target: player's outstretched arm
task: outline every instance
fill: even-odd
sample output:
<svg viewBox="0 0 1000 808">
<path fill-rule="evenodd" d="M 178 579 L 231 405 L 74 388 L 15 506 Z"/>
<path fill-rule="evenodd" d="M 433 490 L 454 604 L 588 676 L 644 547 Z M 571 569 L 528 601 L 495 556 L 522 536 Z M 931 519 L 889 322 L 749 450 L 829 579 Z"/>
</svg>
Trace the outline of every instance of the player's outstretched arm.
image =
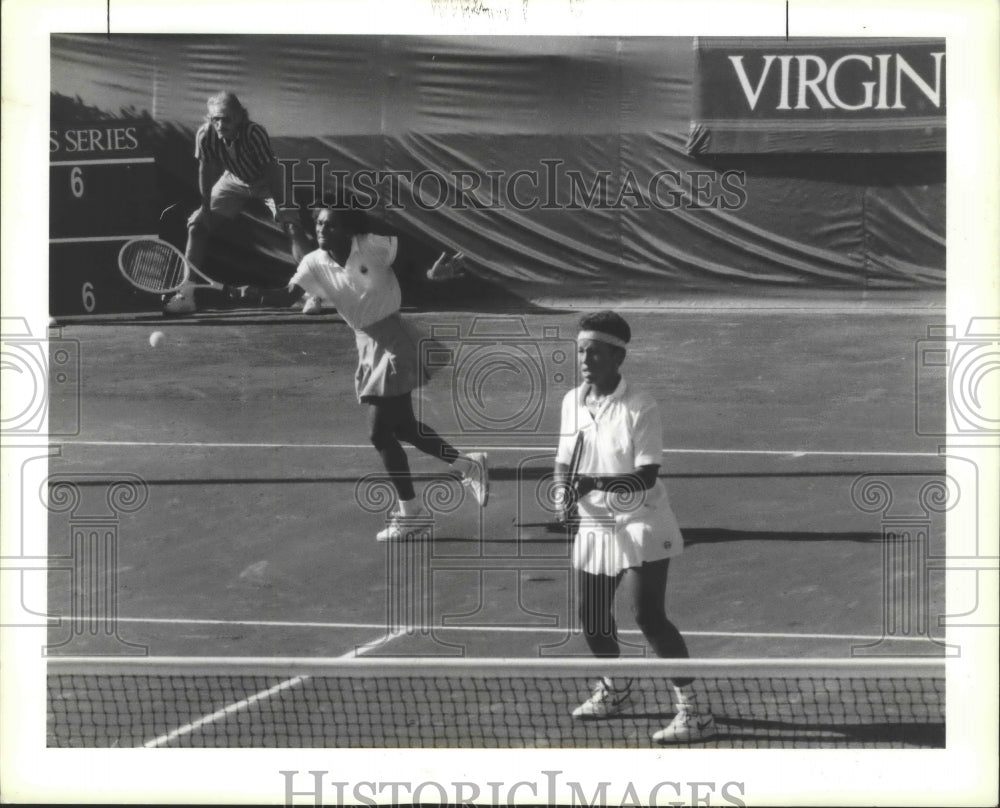
<svg viewBox="0 0 1000 808">
<path fill-rule="evenodd" d="M 286 287 L 272 288 L 262 288 L 254 286 L 227 287 L 230 298 L 246 306 L 262 306 L 286 308 L 305 294 L 304 290 L 296 284 L 290 284 Z"/>
</svg>

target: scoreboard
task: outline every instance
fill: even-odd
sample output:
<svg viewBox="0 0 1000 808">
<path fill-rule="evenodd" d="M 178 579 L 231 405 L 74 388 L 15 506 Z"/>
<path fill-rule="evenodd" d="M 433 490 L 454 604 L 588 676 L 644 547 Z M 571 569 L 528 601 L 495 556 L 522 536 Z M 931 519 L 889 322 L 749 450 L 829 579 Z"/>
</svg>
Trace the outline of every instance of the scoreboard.
<svg viewBox="0 0 1000 808">
<path fill-rule="evenodd" d="M 156 237 L 159 225 L 157 182 L 151 125 L 135 120 L 112 120 L 93 123 L 51 124 L 49 136 L 50 162 L 49 192 L 49 308 L 52 315 L 116 312 L 150 308 L 150 297 L 137 292 L 121 277 L 117 265 L 117 255 L 124 242 L 139 236 Z"/>
</svg>

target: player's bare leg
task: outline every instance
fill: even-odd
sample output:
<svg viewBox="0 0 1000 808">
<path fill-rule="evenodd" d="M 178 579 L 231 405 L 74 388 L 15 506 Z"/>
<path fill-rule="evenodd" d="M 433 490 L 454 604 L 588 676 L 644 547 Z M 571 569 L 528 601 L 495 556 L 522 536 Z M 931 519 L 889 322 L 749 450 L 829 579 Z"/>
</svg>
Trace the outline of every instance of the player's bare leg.
<svg viewBox="0 0 1000 808">
<path fill-rule="evenodd" d="M 297 266 L 306 255 L 315 248 L 306 235 L 305 229 L 297 222 L 284 222 L 283 228 L 291 243 L 291 251 L 294 262 Z M 323 302 L 321 298 L 311 295 L 306 295 L 301 303 L 292 306 L 296 308 L 301 306 L 302 314 L 318 314 L 322 312 Z"/>
<path fill-rule="evenodd" d="M 297 222 L 286 222 L 283 226 L 285 233 L 289 239 L 291 244 L 291 251 L 294 262 L 297 266 L 307 254 L 316 248 L 309 240 L 303 227 Z"/>
<path fill-rule="evenodd" d="M 189 264 L 195 267 L 201 267 L 207 253 L 207 247 L 210 236 L 216 225 L 216 218 L 210 211 L 200 208 L 188 219 L 188 233 L 185 256 Z M 189 314 L 197 311 L 194 286 L 186 282 L 164 305 L 164 313 L 174 315 Z"/>
</svg>

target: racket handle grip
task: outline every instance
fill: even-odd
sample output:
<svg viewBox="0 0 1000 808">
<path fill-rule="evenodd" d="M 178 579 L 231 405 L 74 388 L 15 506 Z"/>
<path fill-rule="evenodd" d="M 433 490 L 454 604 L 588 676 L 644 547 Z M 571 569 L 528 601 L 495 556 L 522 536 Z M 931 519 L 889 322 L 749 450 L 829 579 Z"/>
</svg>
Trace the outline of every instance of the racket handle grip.
<svg viewBox="0 0 1000 808">
<path fill-rule="evenodd" d="M 575 534 L 576 530 L 579 528 L 580 520 L 579 511 L 575 504 L 567 508 L 562 510 L 559 516 L 559 521 L 562 526 L 570 530 Z"/>
<path fill-rule="evenodd" d="M 252 286 L 238 286 L 224 285 L 223 289 L 226 295 L 232 300 L 242 303 L 252 305 L 261 305 L 263 302 L 263 294 L 261 290 Z"/>
</svg>

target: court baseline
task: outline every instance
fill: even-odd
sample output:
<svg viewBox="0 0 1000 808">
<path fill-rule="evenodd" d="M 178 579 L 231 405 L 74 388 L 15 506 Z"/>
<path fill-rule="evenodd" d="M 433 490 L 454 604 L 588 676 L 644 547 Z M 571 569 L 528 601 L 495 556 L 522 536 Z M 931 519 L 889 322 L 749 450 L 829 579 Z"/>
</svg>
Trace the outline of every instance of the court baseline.
<svg viewBox="0 0 1000 808">
<path fill-rule="evenodd" d="M 306 444 L 268 443 L 209 442 L 155 442 L 133 441 L 92 441 L 71 439 L 58 441 L 55 445 L 124 447 L 177 448 L 317 449 L 337 450 L 350 449 L 371 449 L 371 443 L 355 444 L 312 443 Z M 688 454 L 803 457 L 816 456 L 845 457 L 857 456 L 866 457 L 916 457 L 941 458 L 940 452 L 869 451 L 841 450 L 812 450 L 790 449 L 768 450 L 714 449 L 664 448 L 663 454 Z M 527 445 L 523 446 L 503 446 L 486 445 L 467 447 L 471 450 L 486 450 L 494 452 L 517 451 L 538 451 L 543 447 Z"/>
<path fill-rule="evenodd" d="M 200 618 L 152 618 L 115 616 L 115 620 L 120 623 L 182 625 L 249 626 L 261 628 L 374 629 L 386 629 L 385 624 L 339 622 L 234 620 Z M 768 632 L 704 631 L 684 629 L 684 635 L 708 637 L 821 640 L 883 640 L 883 635 Z M 436 626 L 445 632 L 520 633 L 553 633 L 564 634 L 568 627 L 481 625 Z M 416 626 L 407 626 L 395 630 L 372 642 L 362 645 L 354 652 L 345 654 L 343 658 L 350 658 L 368 653 L 417 628 Z M 897 636 L 893 641 L 927 641 L 925 636 Z M 87 617 L 67 617 L 51 616 L 51 620 L 80 621 L 90 621 Z M 621 634 L 641 634 L 639 629 L 619 629 Z"/>
</svg>

